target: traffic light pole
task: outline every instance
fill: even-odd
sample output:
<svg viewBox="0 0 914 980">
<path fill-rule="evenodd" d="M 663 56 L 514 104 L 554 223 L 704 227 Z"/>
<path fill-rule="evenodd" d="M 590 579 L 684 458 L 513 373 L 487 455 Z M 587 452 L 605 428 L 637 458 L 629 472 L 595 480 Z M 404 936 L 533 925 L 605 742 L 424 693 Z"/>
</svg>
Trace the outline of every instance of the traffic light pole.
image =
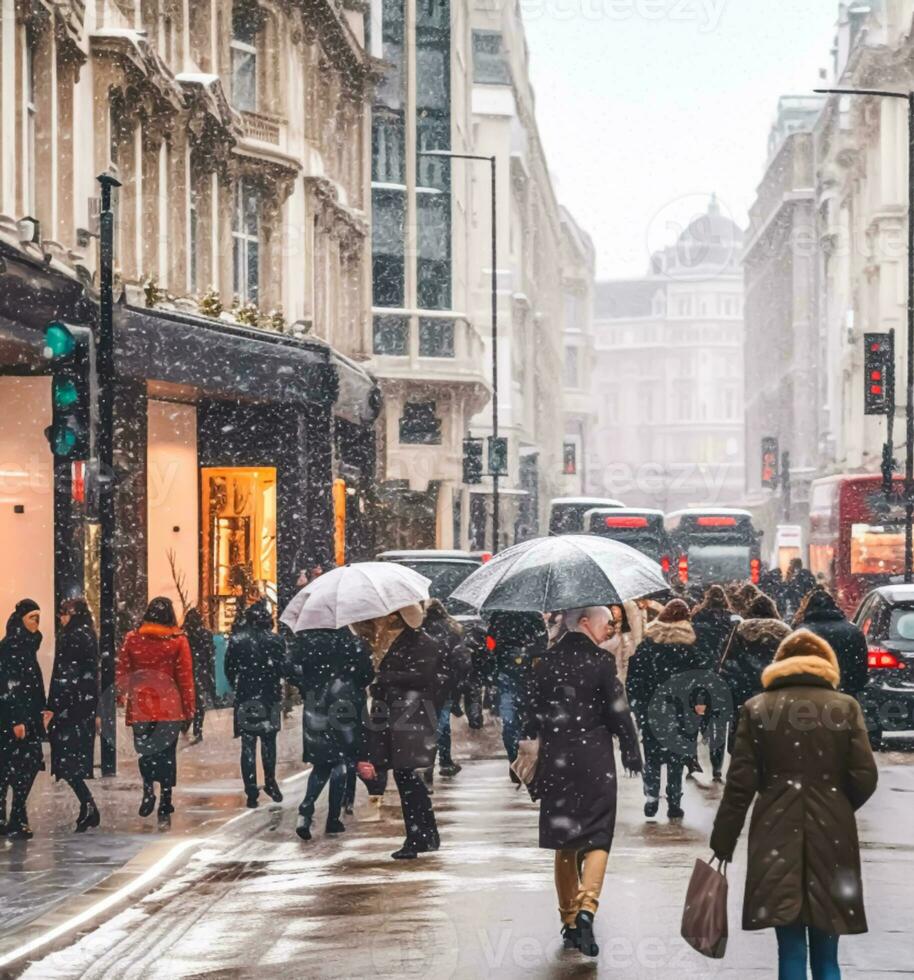
<svg viewBox="0 0 914 980">
<path fill-rule="evenodd" d="M 904 580 L 908 585 L 914 581 L 914 509 L 914 92 L 907 93 L 865 89 L 814 89 L 819 94 L 856 95 L 884 98 L 904 99 L 907 103 L 908 115 L 908 213 L 907 217 L 908 243 L 907 293 L 906 382 L 906 450 L 904 496 L 906 517 L 905 527 Z"/>
<path fill-rule="evenodd" d="M 116 638 L 115 566 L 114 542 L 115 530 L 115 507 L 113 477 L 114 419 L 114 348 L 113 303 L 114 215 L 111 204 L 111 188 L 120 186 L 120 182 L 110 174 L 102 174 L 97 178 L 101 188 L 99 255 L 100 301 L 97 352 L 98 380 L 98 418 L 97 449 L 99 466 L 100 584 L 100 614 L 101 688 L 104 699 L 103 718 L 107 719 L 101 742 L 101 766 L 103 775 L 115 775 L 117 766 L 116 743 L 115 650 Z"/>
</svg>

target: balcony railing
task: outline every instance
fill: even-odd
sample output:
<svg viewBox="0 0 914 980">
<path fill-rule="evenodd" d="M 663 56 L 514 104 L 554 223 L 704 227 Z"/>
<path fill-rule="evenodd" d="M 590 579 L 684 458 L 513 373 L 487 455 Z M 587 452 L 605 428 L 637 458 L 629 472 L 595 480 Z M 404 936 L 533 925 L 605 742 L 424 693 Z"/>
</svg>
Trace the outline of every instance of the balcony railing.
<svg viewBox="0 0 914 980">
<path fill-rule="evenodd" d="M 242 111 L 245 138 L 278 146 L 280 142 L 280 121 L 274 117 L 250 111 Z"/>
</svg>

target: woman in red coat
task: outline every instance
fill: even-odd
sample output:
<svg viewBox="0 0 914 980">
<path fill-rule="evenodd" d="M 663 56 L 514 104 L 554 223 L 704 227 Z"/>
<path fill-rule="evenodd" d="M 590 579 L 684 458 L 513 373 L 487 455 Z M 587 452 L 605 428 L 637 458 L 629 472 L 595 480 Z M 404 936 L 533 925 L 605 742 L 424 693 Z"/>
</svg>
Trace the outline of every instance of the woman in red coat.
<svg viewBox="0 0 914 980">
<path fill-rule="evenodd" d="M 172 601 L 165 597 L 157 597 L 150 602 L 140 627 L 128 634 L 118 655 L 116 677 L 119 704 L 126 705 L 126 724 L 132 727 L 139 768 L 143 781 L 143 797 L 138 813 L 144 817 L 150 815 L 155 807 L 155 782 L 160 783 L 159 822 L 167 824 L 173 811 L 172 790 L 176 782 L 176 745 L 184 723 L 193 719 L 196 704 L 191 650 L 186 635 L 179 629 Z"/>
</svg>

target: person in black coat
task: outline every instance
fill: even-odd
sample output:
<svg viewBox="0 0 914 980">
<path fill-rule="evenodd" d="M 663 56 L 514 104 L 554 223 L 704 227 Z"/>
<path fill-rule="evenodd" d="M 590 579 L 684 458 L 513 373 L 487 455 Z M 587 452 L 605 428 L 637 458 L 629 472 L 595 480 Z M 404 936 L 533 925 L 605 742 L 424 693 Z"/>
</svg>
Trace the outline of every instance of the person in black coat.
<svg viewBox="0 0 914 980">
<path fill-rule="evenodd" d="M 79 833 L 100 824 L 98 808 L 85 780 L 93 778 L 95 731 L 99 684 L 99 655 L 98 640 L 90 610 L 85 598 L 72 598 L 61 603 L 59 614 L 61 629 L 58 636 L 48 698 L 48 707 L 54 715 L 49 731 L 51 751 L 51 773 L 58 780 L 65 780 L 81 804 L 75 830 Z"/>
<path fill-rule="evenodd" d="M 44 768 L 42 745 L 46 727 L 52 716 L 47 709 L 44 682 L 36 655 L 43 639 L 40 630 L 40 608 L 33 600 L 23 599 L 17 605 L 7 621 L 5 638 L 0 642 L 0 786 L 12 788 L 12 803 L 5 835 L 14 840 L 30 840 L 33 835 L 28 823 L 26 803 L 37 773 Z"/>
<path fill-rule="evenodd" d="M 701 693 L 697 708 L 701 716 L 701 732 L 708 741 L 714 782 L 722 782 L 722 771 L 726 747 L 727 731 L 732 709 L 729 692 L 718 677 L 719 669 L 741 619 L 732 609 L 726 593 L 720 585 L 712 585 L 705 594 L 703 601 L 692 613 L 692 624 L 696 637 L 696 652 L 702 668 L 708 675 L 708 685 Z"/>
<path fill-rule="evenodd" d="M 464 645 L 462 626 L 448 613 L 441 600 L 431 599 L 426 606 L 425 631 L 440 644 L 443 653 L 441 686 L 443 702 L 439 711 L 437 751 L 440 774 L 448 777 L 457 775 L 463 768 L 452 759 L 451 714 L 472 671 L 471 655 Z M 425 771 L 426 782 L 432 783 L 434 766 Z"/>
<path fill-rule="evenodd" d="M 256 751 L 259 738 L 264 779 L 263 789 L 274 801 L 281 802 L 283 797 L 275 776 L 277 755 L 276 742 L 281 725 L 281 684 L 285 671 L 285 646 L 282 639 L 273 631 L 273 617 L 266 599 L 261 599 L 246 609 L 243 621 L 231 635 L 226 652 L 225 673 L 235 692 L 234 709 L 234 735 L 241 738 L 241 767 L 248 807 L 258 806 L 259 789 L 257 781 Z"/>
<path fill-rule="evenodd" d="M 433 764 L 437 746 L 437 717 L 443 701 L 441 686 L 443 652 L 439 644 L 422 629 L 424 610 L 415 603 L 382 618 L 354 624 L 353 630 L 370 645 L 376 675 L 370 689 L 372 699 L 366 734 L 366 747 L 368 778 L 382 771 L 392 770 L 400 796 L 406 835 L 403 846 L 391 855 L 395 860 L 414 859 L 421 853 L 439 849 L 440 837 L 428 789 L 417 771 Z"/>
<path fill-rule="evenodd" d="M 805 596 L 793 622 L 794 629 L 801 627 L 811 631 L 826 641 L 837 655 L 841 676 L 840 691 L 859 699 L 868 679 L 868 648 L 864 634 L 855 624 L 849 621 L 832 596 L 824 588 L 818 587 Z"/>
<path fill-rule="evenodd" d="M 502 726 L 502 737 L 509 763 L 516 759 L 521 731 L 521 712 L 533 662 L 545 653 L 548 642 L 548 635 L 542 614 L 527 612 L 496 612 L 489 617 L 488 634 L 495 665 L 494 672 L 498 695 L 498 710 Z M 517 783 L 517 777 L 509 765 L 509 777 Z"/>
<path fill-rule="evenodd" d="M 212 632 L 207 629 L 201 612 L 196 608 L 191 608 L 185 615 L 182 627 L 190 645 L 193 664 L 193 672 L 196 697 L 194 718 L 192 724 L 194 742 L 202 741 L 205 712 L 215 704 L 215 657 L 214 638 Z"/>
<path fill-rule="evenodd" d="M 726 656 L 720 668 L 720 675 L 729 688 L 732 701 L 728 738 L 728 746 L 732 752 L 736 726 L 740 711 L 745 702 L 763 691 L 761 676 L 765 668 L 771 664 L 780 642 L 790 633 L 790 628 L 779 618 L 776 606 L 768 596 L 759 595 L 747 609 L 745 618 L 738 626 Z"/>
<path fill-rule="evenodd" d="M 699 717 L 695 710 L 702 694 L 703 664 L 697 648 L 695 631 L 690 621 L 689 608 L 683 600 L 673 599 L 646 629 L 644 638 L 630 661 L 626 689 L 630 705 L 638 721 L 645 758 L 644 774 L 645 816 L 652 819 L 658 813 L 663 765 L 667 770 L 666 795 L 669 820 L 681 819 L 684 815 L 681 805 L 683 770 L 696 757 Z"/>
<path fill-rule="evenodd" d="M 374 676 L 368 647 L 347 628 L 307 630 L 296 634 L 291 642 L 287 670 L 288 681 L 299 688 L 302 698 L 303 761 L 313 764 L 305 795 L 300 805 L 296 832 L 302 840 L 310 840 L 315 805 L 328 780 L 330 785 L 326 834 L 339 834 L 346 829 L 340 818 L 346 795 L 349 772 L 354 772 L 356 763 L 364 758 L 363 722 L 367 701 L 367 687 Z"/>
<path fill-rule="evenodd" d="M 524 712 L 522 754 L 539 739 L 538 759 L 530 787 L 531 795 L 540 801 L 539 847 L 555 850 L 555 880 L 566 948 L 576 948 L 593 957 L 598 951 L 593 935 L 593 924 L 614 833 L 617 797 L 617 782 L 612 739 L 619 739 L 623 765 L 629 772 L 640 773 L 642 766 L 636 731 L 612 657 L 598 647 L 610 637 L 611 613 L 606 606 L 566 611 L 564 621 L 568 632 L 533 665 Z"/>
</svg>

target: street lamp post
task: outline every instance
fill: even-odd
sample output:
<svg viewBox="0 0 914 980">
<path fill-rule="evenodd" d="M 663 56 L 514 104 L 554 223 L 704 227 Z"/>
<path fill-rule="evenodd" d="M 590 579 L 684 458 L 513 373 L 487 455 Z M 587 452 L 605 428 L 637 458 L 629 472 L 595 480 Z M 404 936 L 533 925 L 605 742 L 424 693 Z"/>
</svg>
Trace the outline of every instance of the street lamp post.
<svg viewBox="0 0 914 980">
<path fill-rule="evenodd" d="M 499 434 L 498 401 L 498 334 L 497 311 L 497 186 L 496 182 L 497 168 L 495 156 L 456 153 L 446 150 L 417 151 L 419 156 L 489 162 L 490 166 L 491 192 L 491 352 L 492 374 L 492 439 L 497 441 Z M 493 492 L 492 496 L 493 504 L 493 553 L 498 551 L 499 529 L 499 471 L 497 466 L 492 470 Z"/>
<path fill-rule="evenodd" d="M 914 92 L 907 93 L 864 89 L 829 89 L 814 89 L 817 94 L 858 95 L 885 98 L 904 99 L 908 105 L 908 221 L 907 327 L 906 358 L 906 456 L 904 488 L 904 498 L 906 515 L 905 528 L 905 583 L 911 583 L 914 578 L 914 543 L 912 537 L 914 522 Z"/>
</svg>

